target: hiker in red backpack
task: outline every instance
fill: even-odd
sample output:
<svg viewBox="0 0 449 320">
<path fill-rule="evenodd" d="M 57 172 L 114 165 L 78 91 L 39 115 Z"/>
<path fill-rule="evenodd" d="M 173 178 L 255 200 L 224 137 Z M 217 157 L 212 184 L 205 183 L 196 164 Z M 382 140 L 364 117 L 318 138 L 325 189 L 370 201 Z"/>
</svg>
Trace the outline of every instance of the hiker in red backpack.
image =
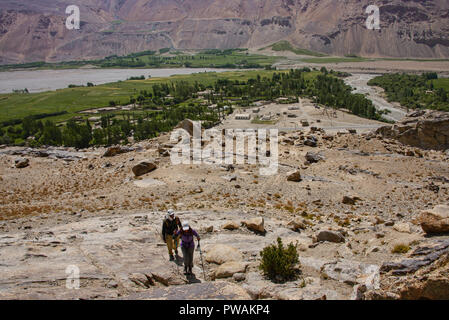
<svg viewBox="0 0 449 320">
<path fill-rule="evenodd" d="M 178 230 L 175 234 L 176 238 L 180 236 L 182 240 L 181 247 L 183 255 L 184 261 L 184 274 L 188 275 L 192 275 L 193 262 L 195 245 L 194 240 L 194 235 L 198 241 L 198 247 L 200 244 L 200 238 L 198 234 L 195 230 L 191 228 L 188 222 L 184 222 L 182 225 L 182 229 Z"/>
<path fill-rule="evenodd" d="M 177 231 L 182 228 L 182 225 L 179 218 L 175 216 L 174 210 L 170 209 L 167 214 L 163 223 L 162 230 L 162 237 L 167 246 L 170 258 L 170 262 L 174 260 L 173 249 L 178 258 L 178 238 L 174 236 Z"/>
</svg>

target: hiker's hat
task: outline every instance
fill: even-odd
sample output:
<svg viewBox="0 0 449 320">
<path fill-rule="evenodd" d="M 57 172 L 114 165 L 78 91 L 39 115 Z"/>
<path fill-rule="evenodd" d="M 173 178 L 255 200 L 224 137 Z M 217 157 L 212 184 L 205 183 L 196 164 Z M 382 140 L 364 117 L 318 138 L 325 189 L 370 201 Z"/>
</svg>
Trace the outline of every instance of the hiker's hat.
<svg viewBox="0 0 449 320">
<path fill-rule="evenodd" d="M 182 226 L 183 230 L 186 231 L 190 229 L 189 221 L 188 223 L 187 221 L 183 223 Z"/>
<path fill-rule="evenodd" d="M 168 216 L 174 216 L 175 214 L 175 213 L 173 209 L 169 209 L 167 212 Z"/>
</svg>

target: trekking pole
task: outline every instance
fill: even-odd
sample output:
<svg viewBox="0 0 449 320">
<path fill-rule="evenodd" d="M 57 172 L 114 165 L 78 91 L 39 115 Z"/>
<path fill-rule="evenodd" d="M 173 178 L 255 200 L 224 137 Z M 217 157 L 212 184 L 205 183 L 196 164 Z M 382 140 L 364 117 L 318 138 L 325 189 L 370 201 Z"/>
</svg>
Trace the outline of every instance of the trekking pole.
<svg viewBox="0 0 449 320">
<path fill-rule="evenodd" d="M 198 245 L 198 250 L 200 254 L 200 258 L 202 267 L 204 280 L 207 281 L 207 280 L 205 272 L 203 260 L 201 247 L 199 242 Z"/>
</svg>

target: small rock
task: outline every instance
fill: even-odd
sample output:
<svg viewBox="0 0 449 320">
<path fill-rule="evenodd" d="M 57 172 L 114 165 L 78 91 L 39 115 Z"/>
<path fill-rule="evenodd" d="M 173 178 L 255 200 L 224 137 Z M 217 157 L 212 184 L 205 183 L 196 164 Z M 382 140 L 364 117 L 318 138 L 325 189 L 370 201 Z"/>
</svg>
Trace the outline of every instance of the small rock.
<svg viewBox="0 0 449 320">
<path fill-rule="evenodd" d="M 299 170 L 294 171 L 289 173 L 288 172 L 287 181 L 298 182 L 302 181 L 301 175 Z"/>
<path fill-rule="evenodd" d="M 227 176 L 222 176 L 222 178 L 229 182 L 235 181 L 237 180 L 237 176 L 233 175 L 225 175 Z"/>
<path fill-rule="evenodd" d="M 305 224 L 303 219 L 301 218 L 295 218 L 294 220 L 290 221 L 287 225 L 290 229 L 296 232 L 297 231 L 302 230 L 300 229 L 305 230 L 306 228 L 306 224 Z"/>
<path fill-rule="evenodd" d="M 344 204 L 351 205 L 355 205 L 357 201 L 358 201 L 362 200 L 358 197 L 354 196 L 350 197 L 352 196 L 344 196 L 342 200 L 343 205 Z"/>
<path fill-rule="evenodd" d="M 238 282 L 244 281 L 246 278 L 246 274 L 244 273 L 235 273 L 233 276 L 233 280 L 237 281 Z"/>
<path fill-rule="evenodd" d="M 304 142 L 304 145 L 312 147 L 317 147 L 317 142 L 316 137 L 315 139 L 312 135 L 312 137 L 308 137 Z"/>
<path fill-rule="evenodd" d="M 377 232 L 379 233 L 376 233 L 376 238 L 380 239 L 378 238 L 384 238 L 385 237 L 385 233 L 381 232 Z"/>
<path fill-rule="evenodd" d="M 29 166 L 29 159 L 23 158 L 19 158 L 15 159 L 15 167 L 18 168 L 24 168 Z"/>
<path fill-rule="evenodd" d="M 118 283 L 114 280 L 112 280 L 110 281 L 106 284 L 107 289 L 108 288 L 116 288 L 118 287 Z"/>
<path fill-rule="evenodd" d="M 308 162 L 311 163 L 317 163 L 322 160 L 324 160 L 324 157 L 316 153 L 310 152 L 308 152 L 305 157 Z"/>
<path fill-rule="evenodd" d="M 216 279 L 227 278 L 232 277 L 234 274 L 239 273 L 245 273 L 247 266 L 247 264 L 242 262 L 231 261 L 223 264 L 217 269 L 215 273 L 215 277 Z"/>
<path fill-rule="evenodd" d="M 103 156 L 106 157 L 111 157 L 124 153 L 132 151 L 133 149 L 128 148 L 120 146 L 112 146 L 107 149 Z"/>
<path fill-rule="evenodd" d="M 407 223 L 396 223 L 393 227 L 393 229 L 399 232 L 404 233 L 411 233 L 410 225 Z"/>
</svg>

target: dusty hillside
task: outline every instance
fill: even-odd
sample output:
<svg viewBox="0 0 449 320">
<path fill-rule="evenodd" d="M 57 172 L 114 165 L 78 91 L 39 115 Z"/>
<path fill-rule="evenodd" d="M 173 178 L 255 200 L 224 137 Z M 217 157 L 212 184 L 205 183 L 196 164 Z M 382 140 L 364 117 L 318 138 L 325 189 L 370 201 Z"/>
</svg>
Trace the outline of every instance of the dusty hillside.
<svg viewBox="0 0 449 320">
<path fill-rule="evenodd" d="M 449 4 L 445 0 L 421 1 L 390 1 L 380 4 L 381 31 L 366 30 L 365 23 L 367 16 L 365 9 L 372 1 L 302 0 L 277 0 L 273 1 L 239 0 L 224 1 L 210 0 L 189 0 L 185 1 L 165 0 L 87 0 L 80 6 L 82 26 L 80 31 L 69 31 L 65 29 L 65 8 L 73 3 L 67 0 L 39 1 L 23 0 L 19 2 L 8 0 L 2 2 L 0 14 L 0 64 L 43 60 L 52 61 L 98 58 L 114 54 L 122 55 L 138 51 L 168 47 L 193 49 L 206 48 L 234 48 L 239 47 L 258 48 L 285 39 L 300 47 L 337 55 L 353 54 L 376 57 L 412 57 L 447 58 L 449 54 L 448 32 Z"/>
<path fill-rule="evenodd" d="M 1 235 L 0 240 L 0 298 L 129 298 L 170 299 L 176 298 L 263 299 L 357 299 L 437 297 L 445 287 L 444 262 L 447 257 L 447 235 L 429 236 L 423 231 L 421 212 L 449 202 L 449 154 L 445 151 L 429 151 L 403 145 L 397 141 L 383 138 L 366 128 L 382 125 L 374 122 L 361 123 L 362 119 L 341 113 L 332 122 L 321 113 L 304 111 L 312 125 L 325 129 L 307 128 L 281 133 L 279 149 L 280 172 L 272 176 L 260 176 L 258 165 L 225 166 L 210 164 L 174 166 L 166 155 L 170 148 L 169 135 L 134 145 L 124 153 L 109 157 L 102 156 L 107 149 L 71 150 L 25 150 L 18 148 L 4 148 L 0 150 Z M 187 279 L 182 275 L 182 260 L 168 263 L 168 255 L 159 235 L 161 224 L 167 208 L 174 208 L 181 219 L 190 221 L 202 237 L 205 270 L 203 274 L 199 253 L 195 255 L 195 277 Z M 277 284 L 265 279 L 258 268 L 261 249 L 278 238 L 298 244 L 301 275 L 297 281 Z M 71 264 L 80 268 L 81 290 L 67 290 L 65 270 Z M 152 160 L 158 169 L 136 178 L 131 169 L 144 159 Z M 421 275 L 429 269 L 435 282 L 427 282 L 425 277 L 413 278 L 413 274 Z M 361 133 L 351 133 L 338 127 L 362 127 Z M 298 169 L 302 178 L 289 182 L 288 176 Z M 397 245 L 410 248 L 408 252 L 392 253 Z M 448 224 L 443 218 L 439 227 L 447 231 Z M 223 128 L 235 126 L 232 121 L 223 123 Z M 14 162 L 20 155 L 30 161 Z M 216 245 L 227 245 L 226 253 Z M 254 232 L 254 226 L 266 232 Z M 251 219 L 257 219 L 249 228 Z"/>
</svg>

